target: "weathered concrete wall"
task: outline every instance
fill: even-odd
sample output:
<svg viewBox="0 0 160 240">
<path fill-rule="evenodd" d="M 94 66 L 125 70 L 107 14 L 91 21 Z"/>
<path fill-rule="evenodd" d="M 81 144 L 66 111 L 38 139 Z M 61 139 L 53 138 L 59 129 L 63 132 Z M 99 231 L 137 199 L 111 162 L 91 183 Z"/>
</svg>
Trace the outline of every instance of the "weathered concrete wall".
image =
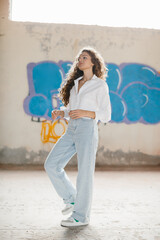
<svg viewBox="0 0 160 240">
<path fill-rule="evenodd" d="M 141 120 L 135 120 L 133 115 L 129 122 L 127 118 L 127 111 L 124 119 L 119 120 L 116 114 L 117 111 L 115 97 L 121 95 L 112 89 L 116 80 L 113 76 L 109 78 L 109 84 L 115 108 L 115 115 L 112 122 L 106 125 L 99 124 L 99 149 L 97 155 L 97 165 L 156 165 L 160 164 L 160 121 L 158 113 L 159 109 L 160 80 L 159 76 L 160 66 L 160 31 L 156 30 L 102 27 L 96 26 L 70 25 L 13 22 L 8 19 L 8 2 L 4 0 L 0 2 L 0 62 L 1 81 L 0 102 L 1 115 L 0 124 L 1 131 L 0 138 L 0 163 L 23 164 L 42 164 L 54 144 L 50 140 L 56 140 L 52 135 L 47 141 L 44 137 L 44 133 L 47 133 L 49 125 L 42 124 L 37 120 L 43 121 L 45 117 L 40 118 L 38 112 L 33 119 L 25 100 L 31 91 L 29 84 L 29 80 L 33 66 L 38 66 L 38 64 L 48 62 L 52 64 L 62 76 L 58 75 L 58 77 L 63 79 L 65 70 L 61 63 L 69 64 L 73 60 L 79 49 L 87 45 L 91 45 L 100 51 L 105 60 L 109 65 L 112 73 L 112 67 L 116 68 L 115 72 L 120 73 L 119 80 L 124 78 L 123 72 L 125 64 L 135 64 L 134 67 L 149 68 L 149 73 L 153 72 L 156 79 L 149 77 L 149 81 L 139 83 L 150 90 L 154 90 L 157 92 L 151 94 L 151 98 L 156 102 L 153 108 L 153 115 L 147 112 L 147 116 L 153 116 L 152 119 L 141 116 Z M 57 124 L 56 134 L 60 133 L 68 125 L 61 126 Z M 76 164 L 76 159 L 74 158 L 69 164 Z M 138 98 L 138 94 L 133 97 L 131 98 Z M 131 71 L 130 75 L 136 73 Z M 43 128 L 42 137 L 41 139 L 41 132 Z M 157 85 L 154 86 L 155 80 Z M 142 82 L 144 77 L 141 77 Z M 47 123 L 49 124 L 49 117 Z M 140 99 L 140 102 L 144 99 Z"/>
</svg>

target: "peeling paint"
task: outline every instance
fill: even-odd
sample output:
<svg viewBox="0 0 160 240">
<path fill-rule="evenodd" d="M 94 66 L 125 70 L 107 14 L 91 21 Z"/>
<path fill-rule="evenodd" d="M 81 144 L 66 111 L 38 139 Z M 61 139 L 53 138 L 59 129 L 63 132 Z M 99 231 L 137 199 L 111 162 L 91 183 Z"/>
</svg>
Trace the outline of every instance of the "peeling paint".
<svg viewBox="0 0 160 240">
<path fill-rule="evenodd" d="M 106 151 L 103 146 L 98 149 L 97 153 L 96 166 L 160 166 L 160 156 L 156 156 L 148 155 L 139 151 L 137 152 L 128 152 L 126 153 L 121 150 L 114 151 L 114 152 L 107 149 Z M 41 150 L 37 152 L 32 151 L 28 151 L 27 149 L 23 147 L 15 149 L 12 149 L 7 147 L 3 147 L 0 151 L 0 164 L 8 164 L 25 165 L 30 164 L 35 165 L 40 164 L 38 165 L 44 164 L 46 158 L 49 152 L 47 151 Z M 76 155 L 69 161 L 68 165 L 71 166 L 76 166 L 77 164 L 77 159 Z"/>
<path fill-rule="evenodd" d="M 33 165 L 39 165 L 44 164 L 45 161 L 49 152 L 44 150 L 41 150 L 37 152 L 32 151 L 28 151 L 27 149 L 23 147 L 17 148 L 11 149 L 13 148 L 4 147 L 0 149 L 0 164 L 5 164 L 28 165 L 32 164 Z M 69 164 L 72 165 L 76 165 L 76 155 L 70 160 Z"/>
<path fill-rule="evenodd" d="M 40 45 L 40 50 L 46 54 L 48 57 L 48 55 L 51 50 L 52 33 L 50 32 L 50 28 L 49 24 L 48 26 L 44 31 L 46 32 L 40 31 L 39 32 L 39 27 L 41 28 L 44 26 L 42 25 L 40 26 L 27 24 L 24 26 L 26 27 L 26 31 L 30 36 L 31 37 L 36 38 L 38 41 Z"/>
<path fill-rule="evenodd" d="M 105 165 L 108 166 L 160 166 L 160 156 L 157 155 L 157 156 L 146 154 L 142 152 L 138 151 L 134 151 L 124 152 L 122 150 L 110 151 L 109 149 L 105 149 L 104 146 L 102 146 L 98 149 L 97 154 L 97 166 Z"/>
<path fill-rule="evenodd" d="M 6 147 L 2 148 L 1 147 L 0 154 L 0 163 L 3 164 L 34 164 L 34 163 L 38 164 L 42 164 L 47 156 L 48 152 L 43 150 L 41 150 L 38 152 L 37 153 L 33 151 L 28 151 L 26 148 L 22 147 L 14 149 Z"/>
</svg>

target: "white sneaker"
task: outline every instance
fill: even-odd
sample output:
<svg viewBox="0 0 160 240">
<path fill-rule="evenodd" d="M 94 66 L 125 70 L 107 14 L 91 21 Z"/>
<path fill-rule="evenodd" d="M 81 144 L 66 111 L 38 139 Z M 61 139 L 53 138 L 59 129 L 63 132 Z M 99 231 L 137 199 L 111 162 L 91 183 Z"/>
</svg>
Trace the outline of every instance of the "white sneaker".
<svg viewBox="0 0 160 240">
<path fill-rule="evenodd" d="M 62 220 L 61 222 L 61 226 L 68 227 L 83 226 L 87 225 L 90 223 L 88 222 L 83 223 L 77 220 L 70 216 L 70 217 L 65 220 Z"/>
<path fill-rule="evenodd" d="M 69 203 L 70 204 L 66 204 L 65 208 L 62 210 L 62 214 L 65 215 L 66 215 L 72 212 L 74 207 L 74 202 L 73 204 Z"/>
</svg>

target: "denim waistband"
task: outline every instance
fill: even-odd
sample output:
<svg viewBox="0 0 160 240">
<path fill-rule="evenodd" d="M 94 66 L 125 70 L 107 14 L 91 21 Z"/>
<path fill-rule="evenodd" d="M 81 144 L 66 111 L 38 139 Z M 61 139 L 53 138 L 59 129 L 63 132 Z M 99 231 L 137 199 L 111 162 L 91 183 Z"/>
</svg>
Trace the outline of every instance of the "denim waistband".
<svg viewBox="0 0 160 240">
<path fill-rule="evenodd" d="M 78 122 L 76 123 L 81 122 L 97 122 L 96 119 L 88 118 L 80 118 L 76 119 L 69 119 L 70 124 L 72 122 Z"/>
</svg>

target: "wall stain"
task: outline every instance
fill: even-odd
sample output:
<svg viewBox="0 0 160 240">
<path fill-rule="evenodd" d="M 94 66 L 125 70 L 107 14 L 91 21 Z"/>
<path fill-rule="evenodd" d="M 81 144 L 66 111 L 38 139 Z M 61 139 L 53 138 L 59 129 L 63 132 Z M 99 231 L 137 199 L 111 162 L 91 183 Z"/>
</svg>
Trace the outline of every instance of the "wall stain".
<svg viewBox="0 0 160 240">
<path fill-rule="evenodd" d="M 128 152 L 126 153 L 121 150 L 111 151 L 107 149 L 105 150 L 104 146 L 101 146 L 98 150 L 97 152 L 96 167 L 103 166 L 156 166 L 160 166 L 160 156 L 155 156 L 146 154 L 139 151 L 135 152 Z M 41 150 L 37 152 L 33 151 L 29 151 L 25 148 L 24 147 L 12 149 L 5 146 L 5 147 L 1 148 L 0 151 L 0 164 L 5 164 L 28 165 L 30 164 L 35 165 L 39 164 L 40 165 L 44 164 L 46 158 L 49 153 L 49 151 Z M 68 166 L 76 166 L 77 164 L 77 159 L 76 155 L 72 158 L 68 164 Z"/>
<path fill-rule="evenodd" d="M 97 165 L 116 166 L 160 166 L 160 156 L 156 155 L 155 156 L 153 155 L 146 154 L 142 152 L 138 151 L 134 151 L 124 152 L 122 150 L 110 151 L 109 149 L 105 149 L 104 146 L 102 146 L 98 149 L 97 154 Z"/>
<path fill-rule="evenodd" d="M 40 46 L 40 50 L 46 54 L 46 58 L 48 56 L 49 52 L 50 52 L 52 47 L 51 48 L 52 35 L 50 31 L 50 27 L 48 24 L 48 27 L 44 29 L 46 30 L 44 32 L 39 30 L 39 26 L 35 25 L 28 24 L 24 25 L 26 29 L 26 31 L 30 36 L 30 37 L 34 38 L 39 41 Z M 42 28 L 45 26 L 41 25 L 41 29 Z"/>
</svg>

